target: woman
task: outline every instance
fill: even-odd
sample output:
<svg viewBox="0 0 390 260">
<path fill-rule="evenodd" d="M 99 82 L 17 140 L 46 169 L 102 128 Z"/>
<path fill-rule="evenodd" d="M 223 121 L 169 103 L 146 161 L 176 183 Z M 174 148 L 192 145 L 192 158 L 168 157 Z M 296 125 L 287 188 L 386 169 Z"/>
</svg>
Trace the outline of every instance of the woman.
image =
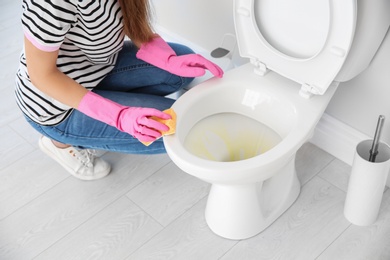
<svg viewBox="0 0 390 260">
<path fill-rule="evenodd" d="M 170 115 L 160 112 L 172 106 L 173 100 L 164 97 L 189 84 L 193 78 L 204 74 L 206 69 L 211 71 L 216 77 L 222 77 L 223 71 L 216 65 L 182 45 L 168 44 L 152 31 L 149 21 L 148 0 L 68 0 L 23 0 L 23 8 L 22 21 L 25 39 L 16 81 L 16 100 L 29 123 L 43 135 L 39 141 L 40 148 L 64 167 L 75 177 L 85 180 L 91 180 L 104 177 L 110 172 L 110 166 L 104 161 L 94 156 L 89 149 L 100 149 L 128 153 L 149 154 L 166 152 L 161 139 L 161 131 L 169 130 L 167 126 L 150 118 L 154 116 L 163 119 L 169 119 Z M 147 147 L 140 142 L 155 142 Z M 128 36 L 132 41 L 124 41 L 124 35 Z"/>
</svg>

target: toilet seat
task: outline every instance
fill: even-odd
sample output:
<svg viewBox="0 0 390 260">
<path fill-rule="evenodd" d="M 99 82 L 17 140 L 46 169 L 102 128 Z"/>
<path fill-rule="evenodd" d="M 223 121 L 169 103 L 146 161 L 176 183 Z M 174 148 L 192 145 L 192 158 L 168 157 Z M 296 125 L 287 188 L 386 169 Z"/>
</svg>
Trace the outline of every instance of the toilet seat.
<svg viewBox="0 0 390 260">
<path fill-rule="evenodd" d="M 309 98 L 312 94 L 323 95 L 337 75 L 346 59 L 348 53 L 350 49 L 354 34 L 356 21 L 357 7 L 356 0 L 340 1 L 328 1 L 329 6 L 328 10 L 324 10 L 326 16 L 329 16 L 329 22 L 323 44 L 317 52 L 309 57 L 298 57 L 284 53 L 271 45 L 262 32 L 258 23 L 258 15 L 259 9 L 254 6 L 265 2 L 265 6 L 273 0 L 236 0 L 234 3 L 234 14 L 238 45 L 241 56 L 249 58 L 251 62 L 255 67 L 255 73 L 261 75 L 266 74 L 268 69 L 272 70 L 283 76 L 301 84 L 300 94 Z M 294 1 L 297 2 L 304 2 L 308 0 Z"/>
</svg>

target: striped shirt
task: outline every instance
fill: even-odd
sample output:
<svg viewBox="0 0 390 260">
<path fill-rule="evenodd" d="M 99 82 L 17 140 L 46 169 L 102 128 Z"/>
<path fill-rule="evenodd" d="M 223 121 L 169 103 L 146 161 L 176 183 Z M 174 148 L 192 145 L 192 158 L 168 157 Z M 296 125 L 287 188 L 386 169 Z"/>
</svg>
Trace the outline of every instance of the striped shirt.
<svg viewBox="0 0 390 260">
<path fill-rule="evenodd" d="M 23 0 L 23 6 L 22 23 L 24 34 L 34 46 L 43 51 L 59 51 L 57 62 L 58 69 L 88 89 L 94 88 L 112 69 L 116 61 L 118 52 L 122 49 L 124 38 L 122 20 L 122 15 L 119 4 L 116 0 Z M 25 115 L 41 125 L 54 125 L 60 123 L 72 112 L 72 108 L 59 102 L 43 93 L 31 83 L 26 66 L 26 58 L 23 50 L 21 55 L 19 68 L 17 72 L 16 83 L 16 96 L 17 104 Z"/>
</svg>

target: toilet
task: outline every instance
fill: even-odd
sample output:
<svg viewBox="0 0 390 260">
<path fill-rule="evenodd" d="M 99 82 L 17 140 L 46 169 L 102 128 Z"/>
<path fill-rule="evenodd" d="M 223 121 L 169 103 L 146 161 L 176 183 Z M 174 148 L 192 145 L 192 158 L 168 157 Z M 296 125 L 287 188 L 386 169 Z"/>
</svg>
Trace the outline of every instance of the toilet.
<svg viewBox="0 0 390 260">
<path fill-rule="evenodd" d="M 299 148 L 310 139 L 316 126 L 341 81 L 346 81 L 361 73 L 369 65 L 386 34 L 390 23 L 389 0 L 366 1 L 298 0 L 234 0 L 234 18 L 238 48 L 242 57 L 249 58 L 250 62 L 226 72 L 222 79 L 212 78 L 189 90 L 174 103 L 173 108 L 177 114 L 176 134 L 164 137 L 164 143 L 169 156 L 175 164 L 185 172 L 211 184 L 205 214 L 206 221 L 211 230 L 221 237 L 238 240 L 255 236 L 271 224 L 292 205 L 299 195 L 300 185 L 295 168 L 295 156 Z"/>
</svg>

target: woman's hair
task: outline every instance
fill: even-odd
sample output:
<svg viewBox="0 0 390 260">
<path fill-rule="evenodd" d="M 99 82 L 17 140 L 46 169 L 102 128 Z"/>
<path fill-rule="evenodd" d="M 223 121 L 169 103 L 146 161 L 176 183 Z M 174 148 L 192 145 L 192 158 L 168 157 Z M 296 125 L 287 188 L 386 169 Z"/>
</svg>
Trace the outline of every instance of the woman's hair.
<svg viewBox="0 0 390 260">
<path fill-rule="evenodd" d="M 124 33 L 137 45 L 150 41 L 153 37 L 154 33 L 151 27 L 150 20 L 150 11 L 149 0 L 119 0 L 123 16 Z"/>
</svg>

